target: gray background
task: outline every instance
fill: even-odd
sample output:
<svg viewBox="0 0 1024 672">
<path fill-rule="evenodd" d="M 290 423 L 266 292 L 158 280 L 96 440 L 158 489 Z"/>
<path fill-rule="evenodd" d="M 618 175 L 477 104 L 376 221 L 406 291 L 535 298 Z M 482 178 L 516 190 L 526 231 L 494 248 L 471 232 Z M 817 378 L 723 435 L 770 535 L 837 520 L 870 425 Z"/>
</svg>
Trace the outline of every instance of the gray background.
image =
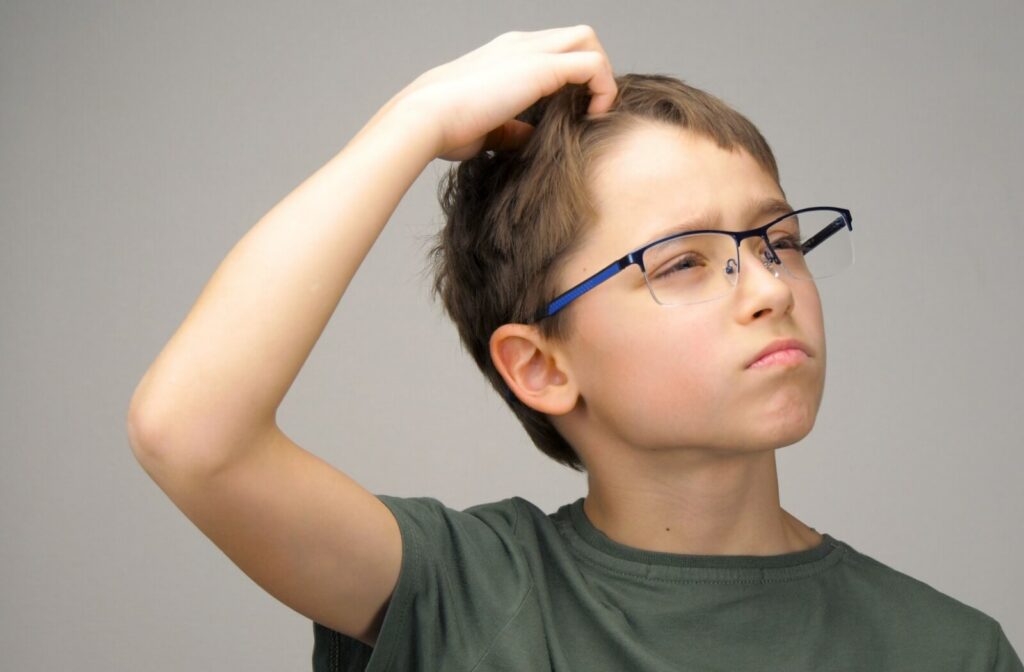
<svg viewBox="0 0 1024 672">
<path fill-rule="evenodd" d="M 338 151 L 386 100 L 422 72 L 477 47 L 500 33 L 588 23 L 596 28 L 617 72 L 666 72 L 722 97 L 757 123 L 777 154 L 784 187 L 795 205 L 843 205 L 853 211 L 857 264 L 844 276 L 821 282 L 830 357 L 825 395 L 815 429 L 804 441 L 778 451 L 783 506 L 808 523 L 998 619 L 1017 650 L 1024 653 L 1024 584 L 1021 580 L 1021 334 L 1022 164 L 1022 2 L 618 2 L 502 3 L 38 2 L 0 3 L 0 319 L 0 442 L 0 667 L 12 670 L 120 670 L 309 669 L 312 623 L 263 592 L 187 520 L 135 462 L 128 444 L 124 420 L 134 386 L 183 319 L 222 258 L 259 217 Z M 424 238 L 441 223 L 434 188 L 447 163 L 437 160 L 421 175 L 374 246 L 281 408 L 279 421 L 289 436 L 379 494 L 435 496 L 456 509 L 520 494 L 549 512 L 585 494 L 585 479 L 541 455 L 460 348 L 454 328 L 428 296 Z"/>
</svg>

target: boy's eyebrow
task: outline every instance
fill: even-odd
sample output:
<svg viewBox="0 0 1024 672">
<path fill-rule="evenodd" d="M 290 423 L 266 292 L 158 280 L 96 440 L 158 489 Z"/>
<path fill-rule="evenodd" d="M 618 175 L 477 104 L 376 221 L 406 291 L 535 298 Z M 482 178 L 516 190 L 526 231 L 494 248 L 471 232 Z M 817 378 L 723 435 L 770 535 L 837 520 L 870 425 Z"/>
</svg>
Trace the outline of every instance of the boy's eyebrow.
<svg viewBox="0 0 1024 672">
<path fill-rule="evenodd" d="M 720 227 L 720 214 L 716 211 L 711 214 L 705 213 L 673 225 L 657 233 L 648 239 L 647 242 L 653 242 L 677 233 L 694 230 L 709 229 L 716 229 Z M 773 215 L 782 215 L 793 211 L 794 209 L 787 201 L 773 197 L 753 200 L 748 208 L 748 219 L 759 219 Z"/>
</svg>

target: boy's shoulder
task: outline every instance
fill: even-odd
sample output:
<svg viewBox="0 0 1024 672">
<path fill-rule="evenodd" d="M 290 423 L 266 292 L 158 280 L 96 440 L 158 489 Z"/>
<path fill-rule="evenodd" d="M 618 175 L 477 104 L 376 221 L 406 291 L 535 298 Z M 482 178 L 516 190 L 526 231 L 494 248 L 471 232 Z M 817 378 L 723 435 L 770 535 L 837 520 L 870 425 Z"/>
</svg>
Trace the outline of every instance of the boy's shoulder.
<svg viewBox="0 0 1024 672">
<path fill-rule="evenodd" d="M 872 611 L 886 610 L 895 622 L 905 618 L 907 624 L 914 623 L 916 629 L 923 624 L 937 632 L 947 632 L 952 636 L 990 636 L 999 624 L 993 617 L 915 577 L 859 550 L 846 541 L 835 539 L 844 552 L 842 561 L 837 568 L 841 572 L 852 603 L 843 607 L 861 608 Z"/>
<path fill-rule="evenodd" d="M 839 605 L 850 622 L 862 619 L 871 625 L 872 635 L 884 646 L 895 650 L 901 647 L 928 647 L 932 652 L 943 651 L 951 658 L 963 662 L 961 669 L 985 669 L 1023 672 L 1020 660 L 997 619 L 975 607 L 877 559 L 859 551 L 846 542 L 840 542 L 847 550 L 841 564 L 843 602 Z"/>
<path fill-rule="evenodd" d="M 477 504 L 464 509 L 464 513 L 513 531 L 520 530 L 525 527 L 537 527 L 554 528 L 560 520 L 568 517 L 568 510 L 573 504 L 566 504 L 554 513 L 546 512 L 533 502 L 520 496 L 511 496 L 504 499 Z M 434 501 L 439 507 L 445 504 L 431 498 L 420 498 Z"/>
</svg>

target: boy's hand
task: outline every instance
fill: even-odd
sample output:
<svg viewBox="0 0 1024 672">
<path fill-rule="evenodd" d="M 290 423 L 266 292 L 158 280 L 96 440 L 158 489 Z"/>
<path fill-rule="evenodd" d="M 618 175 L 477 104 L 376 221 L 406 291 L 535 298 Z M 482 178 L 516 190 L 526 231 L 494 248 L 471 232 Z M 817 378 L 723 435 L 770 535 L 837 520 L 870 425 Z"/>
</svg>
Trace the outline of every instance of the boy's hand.
<svg viewBox="0 0 1024 672">
<path fill-rule="evenodd" d="M 515 148 L 521 145 L 533 131 L 533 127 L 513 118 L 540 98 L 553 93 L 568 83 L 588 83 L 592 96 L 587 113 L 594 116 L 609 110 L 617 92 L 612 67 L 593 29 L 586 25 L 530 32 L 507 32 L 457 59 L 427 71 L 398 93 L 389 104 L 400 104 L 409 112 L 421 118 L 435 134 L 435 156 L 451 161 L 470 159 L 482 150 Z"/>
</svg>

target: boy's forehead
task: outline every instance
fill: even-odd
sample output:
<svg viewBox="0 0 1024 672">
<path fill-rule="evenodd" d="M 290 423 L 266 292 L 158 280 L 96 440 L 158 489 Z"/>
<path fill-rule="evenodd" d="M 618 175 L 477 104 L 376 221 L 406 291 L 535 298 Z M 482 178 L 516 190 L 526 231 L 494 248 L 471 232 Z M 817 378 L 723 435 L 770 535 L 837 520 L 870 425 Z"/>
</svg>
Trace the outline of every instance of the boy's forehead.
<svg viewBox="0 0 1024 672">
<path fill-rule="evenodd" d="M 713 141 L 686 129 L 659 123 L 645 123 L 627 132 L 595 163 L 590 185 L 598 212 L 597 220 L 587 236 L 587 246 L 613 247 L 617 256 L 659 237 L 684 228 L 734 228 L 728 224 L 753 213 L 782 212 L 792 210 L 776 182 L 749 153 L 742 149 L 724 150 Z"/>
</svg>

